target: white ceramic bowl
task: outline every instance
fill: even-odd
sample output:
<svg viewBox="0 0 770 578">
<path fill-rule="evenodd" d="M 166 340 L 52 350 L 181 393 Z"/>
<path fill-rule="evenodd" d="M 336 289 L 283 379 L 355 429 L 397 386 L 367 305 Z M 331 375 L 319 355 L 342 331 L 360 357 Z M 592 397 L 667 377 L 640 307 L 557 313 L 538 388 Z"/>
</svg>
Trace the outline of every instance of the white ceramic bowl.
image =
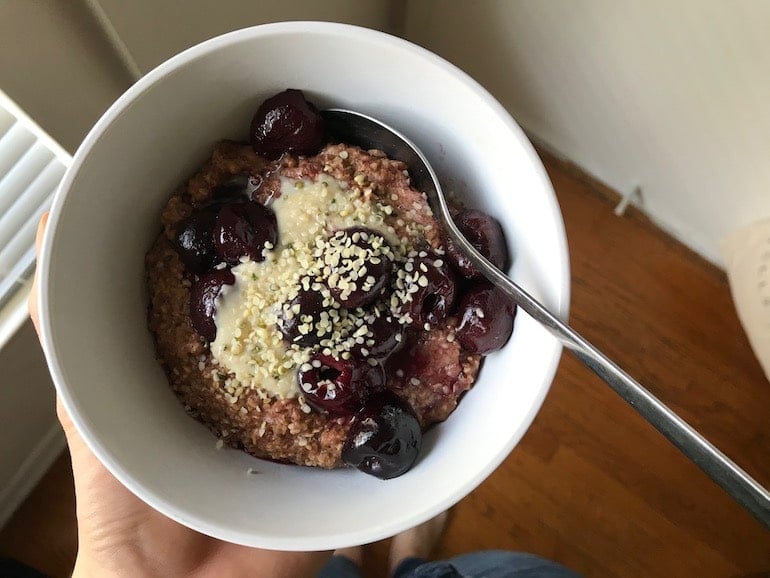
<svg viewBox="0 0 770 578">
<path fill-rule="evenodd" d="M 512 276 L 555 311 L 566 317 L 569 291 L 568 257 L 561 215 L 548 178 L 526 136 L 497 101 L 463 72 L 436 56 L 403 40 L 370 30 L 340 24 L 296 22 L 266 25 L 238 31 L 202 43 L 165 62 L 136 83 L 105 113 L 82 143 L 54 201 L 41 259 L 40 296 L 44 347 L 57 390 L 82 436 L 106 467 L 136 495 L 164 514 L 198 531 L 232 542 L 282 550 L 326 549 L 369 542 L 397 533 L 453 505 L 485 479 L 521 439 L 543 401 L 556 369 L 561 347 L 527 315 L 519 314 L 510 344 L 486 360 L 478 382 L 449 419 L 426 434 L 422 456 L 410 473 L 385 482 L 352 470 L 325 471 L 260 461 L 238 451 L 217 450 L 213 435 L 183 412 L 154 356 L 153 342 L 147 328 L 143 257 L 160 228 L 160 211 L 173 190 L 203 163 L 216 141 L 224 137 L 245 139 L 250 118 L 260 100 L 287 87 L 302 88 L 319 107 L 335 105 L 365 112 L 388 122 L 413 139 L 428 155 L 446 187 L 502 220 L 515 260 Z M 248 467 L 261 472 L 247 476 Z"/>
</svg>

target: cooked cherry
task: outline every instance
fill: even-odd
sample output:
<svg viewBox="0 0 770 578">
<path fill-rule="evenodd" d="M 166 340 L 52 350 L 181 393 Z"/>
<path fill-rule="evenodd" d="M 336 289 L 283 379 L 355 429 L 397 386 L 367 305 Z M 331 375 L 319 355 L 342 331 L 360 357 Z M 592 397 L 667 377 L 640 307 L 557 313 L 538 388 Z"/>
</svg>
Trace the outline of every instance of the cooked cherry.
<svg viewBox="0 0 770 578">
<path fill-rule="evenodd" d="M 194 213 L 186 219 L 179 223 L 174 241 L 175 247 L 182 261 L 188 270 L 194 273 L 201 273 L 211 268 L 217 260 L 217 256 L 214 245 L 213 231 L 217 214 L 214 208 L 204 208 Z"/>
<path fill-rule="evenodd" d="M 264 259 L 262 252 L 268 242 L 274 246 L 277 240 L 277 223 L 275 215 L 272 211 L 259 203 L 251 201 L 224 204 L 220 209 L 214 227 L 214 241 L 216 252 L 223 260 L 232 265 L 238 264 L 241 257 L 246 256 L 257 262 Z"/>
<path fill-rule="evenodd" d="M 404 334 L 404 327 L 394 316 L 384 312 L 379 315 L 373 315 L 371 322 L 367 321 L 367 334 L 358 338 L 351 348 L 351 353 L 360 357 L 372 357 L 379 360 L 385 360 L 405 343 Z"/>
<path fill-rule="evenodd" d="M 318 151 L 323 143 L 324 135 L 324 123 L 316 108 L 306 100 L 301 90 L 288 89 L 264 101 L 257 110 L 251 122 L 250 134 L 252 146 L 257 153 L 269 159 L 275 159 L 287 152 L 303 155 L 310 155 Z"/>
<path fill-rule="evenodd" d="M 427 323 L 433 326 L 445 318 L 455 301 L 456 289 L 455 279 L 445 259 L 430 250 L 422 250 L 417 256 L 409 258 L 398 275 L 399 279 L 403 284 L 403 290 L 397 281 L 397 293 L 401 298 L 402 303 L 399 309 L 401 313 L 408 313 L 414 323 L 420 327 Z"/>
<path fill-rule="evenodd" d="M 484 355 L 503 347 L 510 337 L 512 332 L 515 312 L 515 306 L 500 290 L 488 283 L 483 283 L 473 287 L 465 294 L 460 303 L 459 313 L 460 319 L 456 332 L 456 337 L 464 349 L 470 352 Z"/>
<path fill-rule="evenodd" d="M 411 408 L 388 390 L 371 397 L 364 408 L 359 413 L 349 432 L 342 451 L 342 458 L 345 463 L 373 476 L 383 479 L 390 479 L 401 475 L 408 471 L 414 463 L 421 448 L 422 434 L 418 420 Z"/>
<path fill-rule="evenodd" d="M 385 383 L 385 371 L 380 363 L 372 364 L 352 357 L 346 360 L 334 358 L 333 356 L 315 353 L 307 364 L 303 365 L 298 374 L 299 385 L 308 404 L 318 411 L 325 411 L 334 415 L 352 415 L 360 409 L 370 393 L 383 390 Z"/>
<path fill-rule="evenodd" d="M 216 203 L 222 203 L 247 200 L 251 200 L 253 194 L 260 186 L 262 182 L 261 177 L 254 177 L 246 173 L 242 173 L 233 175 L 217 187 L 212 190 L 212 201 Z"/>
<path fill-rule="evenodd" d="M 324 255 L 324 262 L 327 268 L 327 282 L 331 292 L 336 301 L 348 309 L 364 306 L 376 300 L 390 280 L 393 251 L 382 235 L 374 230 L 362 227 L 355 227 L 336 232 L 329 240 Z"/>
<path fill-rule="evenodd" d="M 190 297 L 190 318 L 194 329 L 209 342 L 214 341 L 217 330 L 214 318 L 216 313 L 217 301 L 224 285 L 232 285 L 236 282 L 233 273 L 228 269 L 217 269 L 204 274 L 192 283 Z"/>
<path fill-rule="evenodd" d="M 294 343 L 306 347 L 314 345 L 332 331 L 330 326 L 325 328 L 320 326 L 321 314 L 324 310 L 323 295 L 309 287 L 308 291 L 302 288 L 293 299 L 282 306 L 278 324 L 278 328 L 289 343 Z"/>
<path fill-rule="evenodd" d="M 500 269 L 504 267 L 508 259 L 507 247 L 502 229 L 498 221 L 484 212 L 472 209 L 465 209 L 456 215 L 453 219 L 459 230 L 474 247 L 494 265 Z M 453 264 L 461 276 L 470 279 L 477 279 L 483 277 L 468 258 L 448 236 L 445 240 L 447 253 Z"/>
</svg>

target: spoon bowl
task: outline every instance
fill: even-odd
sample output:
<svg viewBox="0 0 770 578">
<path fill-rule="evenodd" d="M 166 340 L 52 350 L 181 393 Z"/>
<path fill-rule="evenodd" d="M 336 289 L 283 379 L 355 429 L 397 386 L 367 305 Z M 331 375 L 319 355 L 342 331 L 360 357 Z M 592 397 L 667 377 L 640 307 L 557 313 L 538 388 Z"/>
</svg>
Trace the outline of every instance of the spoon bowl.
<svg viewBox="0 0 770 578">
<path fill-rule="evenodd" d="M 462 234 L 453 221 L 438 178 L 431 165 L 420 149 L 407 137 L 395 129 L 374 118 L 361 113 L 343 109 L 328 109 L 321 112 L 325 122 L 327 134 L 336 140 L 361 147 L 366 150 L 379 149 L 392 159 L 402 161 L 408 168 L 412 187 L 426 194 L 430 207 L 452 239 L 483 273 L 490 280 L 497 275 L 502 275 Z"/>
<path fill-rule="evenodd" d="M 367 149 L 379 149 L 391 158 L 404 162 L 408 168 L 414 188 L 424 193 L 436 218 L 440 221 L 449 236 L 485 277 L 505 294 L 521 309 L 551 332 L 569 350 L 609 385 L 626 401 L 727 492 L 767 527 L 770 527 L 770 493 L 688 424 L 579 334 L 558 318 L 511 279 L 486 259 L 460 232 L 453 221 L 439 181 L 427 158 L 413 142 L 401 133 L 376 119 L 357 112 L 341 109 L 329 109 L 322 112 L 329 134 L 332 138 Z"/>
</svg>

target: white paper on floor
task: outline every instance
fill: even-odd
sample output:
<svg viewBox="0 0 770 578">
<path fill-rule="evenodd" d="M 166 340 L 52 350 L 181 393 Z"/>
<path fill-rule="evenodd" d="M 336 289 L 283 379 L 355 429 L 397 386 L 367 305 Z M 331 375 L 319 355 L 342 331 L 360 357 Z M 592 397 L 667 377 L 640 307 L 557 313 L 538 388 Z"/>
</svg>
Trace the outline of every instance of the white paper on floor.
<svg viewBox="0 0 770 578">
<path fill-rule="evenodd" d="M 770 381 L 770 218 L 753 223 L 732 233 L 724 240 L 722 250 L 731 291 L 738 315 L 755 354 L 763 368 L 766 376 Z"/>
</svg>

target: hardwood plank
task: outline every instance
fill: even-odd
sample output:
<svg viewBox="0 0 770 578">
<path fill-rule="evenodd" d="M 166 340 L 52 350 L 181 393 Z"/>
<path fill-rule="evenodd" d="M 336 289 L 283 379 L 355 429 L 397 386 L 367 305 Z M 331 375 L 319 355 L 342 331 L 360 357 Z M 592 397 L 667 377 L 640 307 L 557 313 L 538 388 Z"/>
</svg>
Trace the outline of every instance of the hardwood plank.
<svg viewBox="0 0 770 578">
<path fill-rule="evenodd" d="M 589 577 L 691 576 L 744 578 L 770 576 L 770 533 L 733 501 L 575 358 L 565 353 L 545 404 L 521 443 L 495 473 L 453 510 L 448 529 L 436 555 L 445 557 L 480 549 L 500 548 L 534 552 L 562 562 Z M 770 486 L 770 387 L 752 353 L 735 313 L 724 274 L 657 229 L 636 210 L 619 219 L 613 214 L 614 194 L 574 167 L 542 152 L 563 211 L 571 253 L 573 292 L 571 324 L 766 486 Z M 75 548 L 74 512 L 70 475 L 65 454 L 26 503 L 0 535 L 0 553 L 15 556 L 55 576 L 67 576 Z M 388 540 L 366 548 L 365 561 L 371 576 L 385 577 Z"/>
<path fill-rule="evenodd" d="M 0 557 L 11 557 L 54 578 L 65 578 L 71 575 L 77 549 L 77 530 L 75 516 L 75 498 L 69 454 L 65 451 L 59 457 L 13 517 L 0 532 Z"/>
</svg>

